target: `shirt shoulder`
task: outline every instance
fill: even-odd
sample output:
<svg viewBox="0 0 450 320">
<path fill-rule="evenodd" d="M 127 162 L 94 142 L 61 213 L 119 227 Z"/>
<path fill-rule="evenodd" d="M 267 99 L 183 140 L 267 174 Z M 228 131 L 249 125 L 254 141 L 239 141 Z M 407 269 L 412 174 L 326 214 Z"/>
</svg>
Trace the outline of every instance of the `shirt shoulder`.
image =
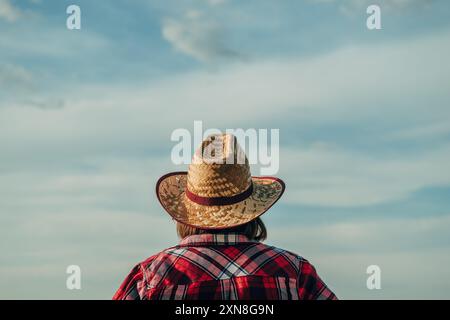
<svg viewBox="0 0 450 320">
<path fill-rule="evenodd" d="M 149 257 L 144 260 L 140 261 L 137 265 L 144 270 L 146 269 L 156 262 L 159 262 L 162 258 L 166 256 L 173 250 L 177 248 L 177 246 L 173 246 L 168 248 L 167 248 Z"/>
<path fill-rule="evenodd" d="M 300 271 L 301 266 L 304 265 L 310 265 L 309 261 L 302 256 L 292 251 L 281 248 L 275 246 L 262 243 L 260 243 L 260 246 L 266 250 L 270 250 L 285 257 L 297 265 Z"/>
</svg>

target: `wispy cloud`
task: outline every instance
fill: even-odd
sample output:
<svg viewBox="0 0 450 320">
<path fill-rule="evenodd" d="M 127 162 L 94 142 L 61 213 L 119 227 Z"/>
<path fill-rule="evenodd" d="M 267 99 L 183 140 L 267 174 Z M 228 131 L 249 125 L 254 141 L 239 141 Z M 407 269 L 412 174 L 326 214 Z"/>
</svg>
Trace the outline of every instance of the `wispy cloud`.
<svg viewBox="0 0 450 320">
<path fill-rule="evenodd" d="M 412 155 L 405 153 L 370 156 L 353 151 L 346 151 L 330 146 L 318 144 L 307 149 L 286 150 L 281 152 L 283 163 L 282 174 L 287 177 L 290 188 L 286 193 L 286 200 L 292 203 L 316 206 L 352 207 L 372 205 L 392 201 L 398 201 L 406 199 L 416 192 L 427 188 L 450 185 L 450 173 L 445 169 L 450 158 L 450 145 Z M 288 178 L 295 173 L 295 179 Z"/>
<path fill-rule="evenodd" d="M 5 87 L 11 88 L 15 88 L 30 84 L 33 79 L 32 73 L 20 65 L 16 65 L 7 63 L 2 63 L 4 64 L 0 64 L 0 86 Z"/>
<path fill-rule="evenodd" d="M 224 41 L 224 32 L 220 25 L 216 22 L 211 20 L 200 11 L 192 10 L 186 12 L 184 16 L 180 18 L 165 18 L 162 25 L 162 36 L 178 51 L 188 55 L 202 62 L 210 62 L 219 59 L 230 59 L 239 58 L 239 54 L 228 46 Z"/>
</svg>

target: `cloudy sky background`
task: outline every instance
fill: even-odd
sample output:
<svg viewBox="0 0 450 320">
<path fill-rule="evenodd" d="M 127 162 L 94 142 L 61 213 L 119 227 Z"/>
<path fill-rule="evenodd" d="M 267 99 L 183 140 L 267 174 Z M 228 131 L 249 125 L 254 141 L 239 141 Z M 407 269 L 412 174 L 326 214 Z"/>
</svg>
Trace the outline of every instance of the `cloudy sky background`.
<svg viewBox="0 0 450 320">
<path fill-rule="evenodd" d="M 193 120 L 202 120 L 205 128 L 280 128 L 280 176 L 288 186 L 282 200 L 263 218 L 269 229 L 269 243 L 294 251 L 309 259 L 340 298 L 450 298 L 450 87 L 450 4 L 443 0 L 378 0 L 382 10 L 382 31 L 369 31 L 366 27 L 366 8 L 372 1 L 341 0 L 277 1 L 260 0 L 98 1 L 0 0 L 0 298 L 109 299 L 130 269 L 141 260 L 177 242 L 173 222 L 164 214 L 154 195 L 154 185 L 159 176 L 171 170 L 185 170 L 187 166 L 174 166 L 170 159 L 172 130 L 180 127 L 193 131 Z M 66 30 L 66 6 L 76 2 L 82 9 L 82 30 Z M 82 291 L 66 290 L 66 266 L 78 264 L 82 271 Z M 366 289 L 366 266 L 378 264 L 382 271 L 382 290 Z"/>
</svg>

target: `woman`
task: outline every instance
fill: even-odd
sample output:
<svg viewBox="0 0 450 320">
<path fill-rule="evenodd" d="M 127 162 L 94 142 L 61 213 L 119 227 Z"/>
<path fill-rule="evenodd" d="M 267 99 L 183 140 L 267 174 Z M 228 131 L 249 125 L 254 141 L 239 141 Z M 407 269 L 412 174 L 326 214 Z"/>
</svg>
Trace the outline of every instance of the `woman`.
<svg viewBox="0 0 450 320">
<path fill-rule="evenodd" d="M 160 178 L 156 187 L 157 196 L 163 207 L 177 223 L 177 232 L 181 239 L 180 243 L 157 254 L 138 264 L 127 277 L 112 299 L 173 299 L 178 300 L 209 299 L 227 300 L 248 299 L 286 299 L 290 300 L 305 299 L 337 299 L 333 293 L 318 276 L 313 266 L 305 259 L 294 253 L 261 243 L 267 236 L 266 228 L 260 218 L 283 194 L 285 186 L 281 179 L 270 177 L 252 177 L 247 159 L 243 154 L 234 136 L 223 134 L 208 137 L 194 155 L 188 172 L 174 172 Z"/>
</svg>

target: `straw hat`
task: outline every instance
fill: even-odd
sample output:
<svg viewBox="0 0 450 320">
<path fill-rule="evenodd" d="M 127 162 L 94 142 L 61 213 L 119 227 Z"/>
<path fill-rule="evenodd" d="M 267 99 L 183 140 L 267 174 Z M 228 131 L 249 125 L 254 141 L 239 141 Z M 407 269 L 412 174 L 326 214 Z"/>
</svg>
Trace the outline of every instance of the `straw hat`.
<svg viewBox="0 0 450 320">
<path fill-rule="evenodd" d="M 252 177 L 247 157 L 238 144 L 235 136 L 228 134 L 210 135 L 196 151 L 187 172 L 172 172 L 161 177 L 157 182 L 156 191 L 158 199 L 164 208 L 172 218 L 181 223 L 203 229 L 220 229 L 238 226 L 254 220 L 268 210 L 283 194 L 285 187 L 283 180 L 272 177 Z"/>
</svg>

